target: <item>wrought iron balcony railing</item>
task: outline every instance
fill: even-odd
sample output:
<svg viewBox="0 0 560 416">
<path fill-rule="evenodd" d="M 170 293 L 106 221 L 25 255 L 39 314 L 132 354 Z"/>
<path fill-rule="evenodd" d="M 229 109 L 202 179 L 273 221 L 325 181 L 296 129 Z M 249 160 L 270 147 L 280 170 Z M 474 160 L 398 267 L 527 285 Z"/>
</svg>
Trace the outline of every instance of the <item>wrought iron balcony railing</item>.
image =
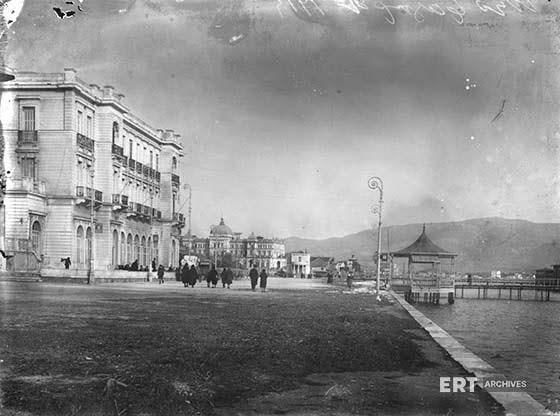
<svg viewBox="0 0 560 416">
<path fill-rule="evenodd" d="M 156 171 L 155 174 L 156 181 L 159 182 L 161 181 L 161 173 L 158 171 Z"/>
<path fill-rule="evenodd" d="M 128 160 L 128 165 L 130 169 L 134 171 L 135 169 L 135 160 L 130 157 Z"/>
<path fill-rule="evenodd" d="M 81 148 L 85 151 L 94 152 L 94 150 L 95 142 L 91 139 L 84 135 L 79 133 L 77 133 L 76 137 L 76 141 L 79 148 Z"/>
<path fill-rule="evenodd" d="M 147 216 L 151 215 L 150 214 L 150 207 L 146 206 L 143 206 L 143 214 Z"/>
<path fill-rule="evenodd" d="M 143 174 L 147 179 L 150 175 L 151 168 L 148 166 L 143 166 Z"/>
<path fill-rule="evenodd" d="M 180 182 L 180 177 L 178 175 L 174 174 L 172 174 L 171 179 L 172 183 L 179 184 Z"/>
<path fill-rule="evenodd" d="M 115 144 L 112 144 L 112 154 L 117 155 L 115 156 L 123 157 L 123 148 Z"/>
<path fill-rule="evenodd" d="M 128 205 L 129 199 L 127 195 L 121 195 L 121 205 L 124 207 L 128 207 Z"/>
<path fill-rule="evenodd" d="M 112 203 L 115 205 L 120 205 L 121 203 L 121 195 L 119 194 L 113 194 L 112 197 Z"/>
<path fill-rule="evenodd" d="M 91 200 L 93 195 L 95 202 L 102 202 L 102 191 L 92 189 L 92 188 L 81 186 L 77 186 L 76 189 L 76 196 L 82 198 L 88 199 Z"/>
<path fill-rule="evenodd" d="M 140 214 L 141 214 L 143 210 L 142 208 L 142 204 L 138 203 L 135 203 L 135 212 L 139 213 Z"/>
<path fill-rule="evenodd" d="M 19 130 L 18 133 L 18 145 L 37 145 L 38 143 L 38 132 L 34 130 Z"/>
<path fill-rule="evenodd" d="M 143 168 L 143 164 L 139 162 L 136 162 L 136 171 L 138 174 L 142 174 Z"/>
</svg>

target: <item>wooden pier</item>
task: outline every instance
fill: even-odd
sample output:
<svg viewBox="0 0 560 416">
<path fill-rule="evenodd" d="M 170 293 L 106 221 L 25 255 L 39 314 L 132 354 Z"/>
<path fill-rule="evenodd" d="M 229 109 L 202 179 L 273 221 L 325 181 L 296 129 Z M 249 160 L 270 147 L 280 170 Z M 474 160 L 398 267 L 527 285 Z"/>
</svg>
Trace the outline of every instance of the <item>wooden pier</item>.
<svg viewBox="0 0 560 416">
<path fill-rule="evenodd" d="M 456 283 L 454 289 L 455 297 L 459 298 L 480 299 L 494 299 L 517 300 L 551 301 L 551 292 L 558 292 L 560 287 L 543 285 L 522 283 L 512 284 L 496 283 L 474 284 L 466 284 Z M 465 293 L 474 295 L 465 297 Z M 529 293 L 529 297 L 522 295 Z"/>
</svg>

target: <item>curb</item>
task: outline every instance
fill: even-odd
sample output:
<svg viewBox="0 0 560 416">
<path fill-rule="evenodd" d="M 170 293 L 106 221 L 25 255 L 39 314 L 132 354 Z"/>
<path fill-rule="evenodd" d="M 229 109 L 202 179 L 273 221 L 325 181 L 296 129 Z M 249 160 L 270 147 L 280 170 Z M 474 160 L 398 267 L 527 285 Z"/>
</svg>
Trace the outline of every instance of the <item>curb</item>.
<svg viewBox="0 0 560 416">
<path fill-rule="evenodd" d="M 450 356 L 468 372 L 473 374 L 479 379 L 491 376 L 492 377 L 505 379 L 506 377 L 489 364 L 466 348 L 440 327 L 411 305 L 400 295 L 390 290 L 389 292 L 393 297 L 420 325 Z M 531 396 L 527 393 L 523 392 L 498 392 L 485 390 L 491 397 L 504 407 L 506 416 L 529 416 L 550 415 L 551 413 Z M 484 388 L 478 384 L 479 387 L 484 390 Z"/>
</svg>

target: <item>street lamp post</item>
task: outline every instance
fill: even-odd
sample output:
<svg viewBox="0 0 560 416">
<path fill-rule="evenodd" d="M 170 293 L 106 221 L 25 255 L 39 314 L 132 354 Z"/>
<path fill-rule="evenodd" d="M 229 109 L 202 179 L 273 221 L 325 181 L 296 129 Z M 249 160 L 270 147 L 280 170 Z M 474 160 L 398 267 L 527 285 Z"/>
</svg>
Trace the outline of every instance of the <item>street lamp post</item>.
<svg viewBox="0 0 560 416">
<path fill-rule="evenodd" d="M 381 237 L 382 215 L 383 193 L 383 181 L 378 177 L 371 177 L 368 181 L 368 187 L 373 190 L 379 190 L 379 203 L 377 211 L 378 211 L 378 224 L 377 247 L 377 262 L 376 285 L 376 290 L 378 297 L 380 290 L 380 263 L 381 255 L 380 251 L 381 247 Z"/>
</svg>

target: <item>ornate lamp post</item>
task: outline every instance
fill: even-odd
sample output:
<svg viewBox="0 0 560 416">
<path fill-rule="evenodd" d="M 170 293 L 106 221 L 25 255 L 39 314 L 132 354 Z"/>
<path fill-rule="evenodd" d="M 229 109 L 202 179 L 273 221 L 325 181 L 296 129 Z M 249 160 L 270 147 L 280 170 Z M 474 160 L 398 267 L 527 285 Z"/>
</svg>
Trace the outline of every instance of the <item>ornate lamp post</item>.
<svg viewBox="0 0 560 416">
<path fill-rule="evenodd" d="M 382 215 L 383 193 L 383 181 L 378 177 L 371 177 L 368 181 L 368 187 L 372 190 L 379 190 L 379 204 L 377 208 L 378 218 L 379 219 L 378 224 L 377 247 L 377 262 L 376 285 L 376 290 L 378 297 L 380 290 L 380 259 L 381 237 Z"/>
</svg>

